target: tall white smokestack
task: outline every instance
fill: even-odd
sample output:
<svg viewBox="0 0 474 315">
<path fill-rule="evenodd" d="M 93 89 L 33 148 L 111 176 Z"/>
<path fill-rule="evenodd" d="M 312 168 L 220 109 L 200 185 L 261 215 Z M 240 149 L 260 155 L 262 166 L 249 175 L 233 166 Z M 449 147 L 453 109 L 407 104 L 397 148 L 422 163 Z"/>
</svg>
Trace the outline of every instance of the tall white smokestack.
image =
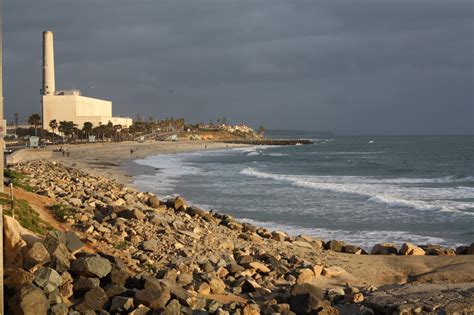
<svg viewBox="0 0 474 315">
<path fill-rule="evenodd" d="M 53 33 L 50 31 L 44 31 L 43 34 L 43 83 L 42 94 L 45 95 L 50 95 L 50 94 L 54 95 L 56 90 L 55 87 L 55 77 L 54 54 L 54 50 Z"/>
</svg>

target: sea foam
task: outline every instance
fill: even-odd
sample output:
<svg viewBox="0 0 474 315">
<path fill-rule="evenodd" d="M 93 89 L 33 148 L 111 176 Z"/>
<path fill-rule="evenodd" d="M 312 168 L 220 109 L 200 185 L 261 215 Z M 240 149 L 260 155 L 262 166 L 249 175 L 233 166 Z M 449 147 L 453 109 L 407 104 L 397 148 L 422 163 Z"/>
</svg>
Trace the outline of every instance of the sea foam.
<svg viewBox="0 0 474 315">
<path fill-rule="evenodd" d="M 316 176 L 273 174 L 259 171 L 253 168 L 248 167 L 239 172 L 243 175 L 272 180 L 304 188 L 329 191 L 347 194 L 353 194 L 368 197 L 367 201 L 391 206 L 402 207 L 406 207 L 418 210 L 429 210 L 449 212 L 456 212 L 468 215 L 474 215 L 474 202 L 461 202 L 457 200 L 474 199 L 474 188 L 470 187 L 419 187 L 403 186 L 403 184 L 424 183 L 436 183 L 449 181 L 450 177 L 430 179 L 409 179 L 405 178 L 391 179 L 380 179 L 368 177 L 354 176 Z M 451 180 L 458 181 L 461 179 L 452 177 Z"/>
</svg>

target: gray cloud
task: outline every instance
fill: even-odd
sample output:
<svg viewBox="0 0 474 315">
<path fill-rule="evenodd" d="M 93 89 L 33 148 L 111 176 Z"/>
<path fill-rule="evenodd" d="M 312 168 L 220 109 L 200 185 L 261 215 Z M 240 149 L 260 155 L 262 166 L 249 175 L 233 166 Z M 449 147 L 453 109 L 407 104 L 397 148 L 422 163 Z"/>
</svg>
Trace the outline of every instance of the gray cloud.
<svg viewBox="0 0 474 315">
<path fill-rule="evenodd" d="M 23 116 L 39 110 L 41 75 L 41 32 L 51 28 L 55 33 L 57 87 L 62 89 L 80 88 L 85 95 L 113 100 L 116 114 L 165 117 L 170 116 L 183 117 L 190 121 L 206 121 L 225 115 L 232 122 L 246 122 L 253 125 L 263 124 L 269 128 L 331 130 L 341 133 L 474 133 L 474 48 L 474 10 L 472 1 L 418 0 L 379 1 L 373 0 L 356 1 L 210 0 L 81 0 L 17 0 L 4 3 L 5 93 L 7 118 L 18 112 Z"/>
</svg>

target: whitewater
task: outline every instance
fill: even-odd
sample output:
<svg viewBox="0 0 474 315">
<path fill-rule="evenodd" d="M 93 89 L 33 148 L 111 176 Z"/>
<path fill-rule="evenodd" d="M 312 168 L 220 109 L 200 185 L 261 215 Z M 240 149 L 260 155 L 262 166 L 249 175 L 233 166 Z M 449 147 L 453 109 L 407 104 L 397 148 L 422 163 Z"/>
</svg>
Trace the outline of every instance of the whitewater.
<svg viewBox="0 0 474 315">
<path fill-rule="evenodd" d="M 134 178 L 135 185 L 141 189 L 152 191 L 163 197 L 181 195 L 191 202 L 202 207 L 232 215 L 243 221 L 273 229 L 285 231 L 293 235 L 303 234 L 327 239 L 341 239 L 369 247 L 378 242 L 385 241 L 399 243 L 408 241 L 420 244 L 434 243 L 452 246 L 474 242 L 474 137 L 347 137 L 319 138 L 314 135 L 301 135 L 315 140 L 315 145 L 283 147 L 250 147 L 226 150 L 152 156 L 136 161 L 136 163 L 153 167 L 155 173 L 139 175 Z"/>
</svg>

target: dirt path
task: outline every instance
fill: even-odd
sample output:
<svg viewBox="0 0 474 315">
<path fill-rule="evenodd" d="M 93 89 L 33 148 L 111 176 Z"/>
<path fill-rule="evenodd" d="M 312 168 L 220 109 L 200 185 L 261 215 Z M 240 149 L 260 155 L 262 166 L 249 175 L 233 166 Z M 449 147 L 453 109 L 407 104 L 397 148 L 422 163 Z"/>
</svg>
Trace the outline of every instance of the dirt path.
<svg viewBox="0 0 474 315">
<path fill-rule="evenodd" d="M 14 188 L 13 191 L 14 197 L 18 199 L 26 200 L 29 204 L 39 215 L 42 220 L 48 223 L 55 229 L 62 231 L 70 230 L 71 228 L 69 224 L 60 222 L 56 220 L 53 213 L 49 207 L 55 204 L 53 200 L 45 196 L 37 195 L 37 194 L 25 191 L 19 188 Z"/>
</svg>

